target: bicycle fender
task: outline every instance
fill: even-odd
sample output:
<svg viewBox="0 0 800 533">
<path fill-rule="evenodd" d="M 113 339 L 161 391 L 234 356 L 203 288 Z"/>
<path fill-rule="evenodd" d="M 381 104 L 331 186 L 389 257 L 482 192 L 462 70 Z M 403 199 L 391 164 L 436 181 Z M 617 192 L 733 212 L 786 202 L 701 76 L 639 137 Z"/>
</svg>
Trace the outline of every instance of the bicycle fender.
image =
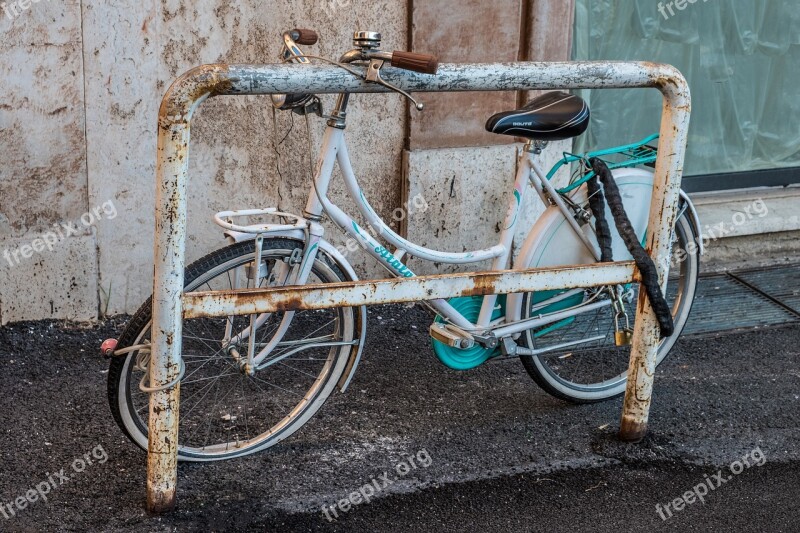
<svg viewBox="0 0 800 533">
<path fill-rule="evenodd" d="M 360 306 L 355 314 L 356 318 L 355 328 L 359 337 L 359 342 L 351 348 L 351 354 L 346 367 L 337 385 L 342 394 L 346 391 L 355 373 L 361 358 L 365 341 L 367 326 L 367 311 L 366 306 Z M 323 238 L 320 242 L 320 250 L 331 258 L 348 278 L 349 281 L 359 281 L 357 274 L 345 257 L 337 248 Z"/>
<path fill-rule="evenodd" d="M 697 211 L 689 196 L 685 191 L 681 190 L 680 193 L 681 200 L 687 207 L 687 211 L 690 215 L 689 219 L 690 223 L 694 226 L 695 234 L 702 237 L 700 219 Z M 704 255 L 705 249 L 704 238 L 699 238 L 696 243 L 698 247 L 700 255 Z"/>
<path fill-rule="evenodd" d="M 588 264 L 596 263 L 594 257 L 567 223 L 560 210 L 555 206 L 549 206 L 534 224 L 527 236 L 514 263 L 513 270 Z M 621 190 L 626 210 L 637 233 L 640 237 L 644 235 L 648 222 L 654 175 L 652 171 L 636 168 L 621 168 L 613 171 L 614 178 Z M 519 321 L 522 315 L 522 305 L 524 294 L 508 294 L 506 317 L 507 323 Z M 632 259 L 616 229 L 611 227 L 613 256 L 616 261 Z M 572 193 L 572 198 L 578 201 L 586 201 L 586 185 Z M 597 240 L 589 224 L 582 227 L 590 241 L 596 245 Z M 549 252 L 555 250 L 561 255 L 556 255 Z M 552 243 L 558 243 L 551 248 Z"/>
</svg>

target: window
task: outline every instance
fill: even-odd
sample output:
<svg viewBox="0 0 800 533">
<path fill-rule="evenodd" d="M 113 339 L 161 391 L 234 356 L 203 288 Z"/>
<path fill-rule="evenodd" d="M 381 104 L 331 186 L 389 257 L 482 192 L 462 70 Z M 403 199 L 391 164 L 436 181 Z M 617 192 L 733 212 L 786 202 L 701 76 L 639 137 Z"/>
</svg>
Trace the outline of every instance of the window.
<svg viewBox="0 0 800 533">
<path fill-rule="evenodd" d="M 793 0 L 577 0 L 573 57 L 580 60 L 641 60 L 671 63 L 680 69 L 689 81 L 693 96 L 693 110 L 685 174 L 691 176 L 800 167 L 800 11 Z M 583 95 L 590 103 L 594 119 L 589 134 L 578 140 L 577 150 L 623 144 L 643 138 L 659 129 L 661 98 L 655 91 L 631 90 L 619 91 L 586 91 Z M 798 173 L 790 172 L 795 182 Z"/>
</svg>

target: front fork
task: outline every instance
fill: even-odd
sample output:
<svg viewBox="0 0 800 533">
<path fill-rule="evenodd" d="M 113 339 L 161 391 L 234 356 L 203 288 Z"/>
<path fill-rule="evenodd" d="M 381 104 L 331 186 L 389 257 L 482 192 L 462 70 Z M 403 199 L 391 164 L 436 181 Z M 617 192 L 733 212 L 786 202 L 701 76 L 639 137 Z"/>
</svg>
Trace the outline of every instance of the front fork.
<svg viewBox="0 0 800 533">
<path fill-rule="evenodd" d="M 263 242 L 264 234 L 257 234 L 255 241 L 256 245 L 254 261 L 246 267 L 248 279 L 253 279 L 256 287 L 260 285 L 262 279 L 272 280 L 281 286 L 294 285 L 303 285 L 307 282 L 319 250 L 319 244 L 324 234 L 324 228 L 318 222 L 309 222 L 306 232 L 305 246 L 302 253 L 293 253 L 286 262 L 281 262 L 277 266 L 278 271 L 269 273 L 263 261 Z M 295 315 L 295 311 L 286 311 L 279 326 L 268 343 L 256 353 L 257 330 L 268 321 L 273 313 L 264 313 L 257 315 L 250 315 L 250 325 L 231 339 L 234 317 L 228 317 L 223 347 L 239 364 L 245 373 L 252 376 L 260 365 L 283 339 L 287 332 Z M 247 352 L 244 356 L 239 352 L 238 346 L 247 341 Z M 238 284 L 239 268 L 234 275 L 234 284 Z"/>
</svg>

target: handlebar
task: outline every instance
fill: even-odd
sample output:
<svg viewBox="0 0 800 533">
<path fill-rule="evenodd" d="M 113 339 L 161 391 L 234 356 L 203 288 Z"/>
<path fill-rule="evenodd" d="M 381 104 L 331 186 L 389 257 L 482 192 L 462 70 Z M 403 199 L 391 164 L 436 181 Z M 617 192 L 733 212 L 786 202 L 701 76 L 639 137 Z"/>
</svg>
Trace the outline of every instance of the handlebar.
<svg viewBox="0 0 800 533">
<path fill-rule="evenodd" d="M 433 55 L 410 52 L 398 51 L 394 51 L 392 55 L 390 63 L 392 67 L 394 67 L 427 74 L 437 74 L 439 63 L 437 57 Z"/>
<path fill-rule="evenodd" d="M 422 110 L 424 106 L 407 92 L 383 79 L 381 75 L 381 67 L 386 63 L 396 68 L 432 75 L 437 73 L 439 65 L 438 58 L 433 55 L 402 51 L 386 52 L 379 49 L 382 38 L 380 32 L 358 31 L 353 34 L 356 48 L 344 54 L 338 62 L 321 58 L 317 58 L 337 65 L 357 76 L 362 77 L 368 82 L 377 83 L 403 95 L 413 102 L 418 110 Z M 310 64 L 310 58 L 317 56 L 306 56 L 297 45 L 315 45 L 319 39 L 317 32 L 310 29 L 296 28 L 283 33 L 284 46 L 281 56 L 283 60 L 303 64 Z M 272 96 L 273 105 L 278 109 L 285 110 L 305 109 L 308 104 L 314 102 L 314 95 L 300 93 L 288 95 L 278 94 Z M 345 65 L 353 62 L 370 62 L 366 74 L 360 74 Z M 317 113 L 322 114 L 319 107 L 317 104 Z"/>
<path fill-rule="evenodd" d="M 403 51 L 395 51 L 391 53 L 381 52 L 378 48 L 380 40 L 380 34 L 371 32 L 357 32 L 359 49 L 350 52 L 344 56 L 350 56 L 346 62 L 357 60 L 381 59 L 389 61 L 392 67 L 428 74 L 437 74 L 439 62 L 435 55 Z M 295 61 L 305 63 L 303 54 L 295 45 L 315 45 L 319 40 L 318 32 L 310 29 L 297 28 L 284 32 L 287 55 L 283 56 L 287 59 L 294 57 Z"/>
<path fill-rule="evenodd" d="M 314 45 L 319 41 L 319 37 L 316 31 L 308 29 L 295 28 L 289 32 L 291 37 L 297 44 L 304 45 Z"/>
</svg>

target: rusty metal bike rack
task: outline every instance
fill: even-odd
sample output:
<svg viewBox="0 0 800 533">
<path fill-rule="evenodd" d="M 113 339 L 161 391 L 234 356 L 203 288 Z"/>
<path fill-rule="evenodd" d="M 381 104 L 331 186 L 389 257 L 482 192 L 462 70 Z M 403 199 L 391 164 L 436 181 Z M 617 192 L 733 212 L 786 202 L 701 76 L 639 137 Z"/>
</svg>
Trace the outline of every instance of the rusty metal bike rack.
<svg viewBox="0 0 800 533">
<path fill-rule="evenodd" d="M 221 95 L 266 95 L 280 93 L 362 93 L 387 92 L 384 87 L 364 82 L 334 66 L 298 65 L 235 65 L 218 64 L 195 67 L 176 80 L 165 94 L 159 111 L 152 349 L 150 384 L 155 390 L 150 397 L 147 491 L 147 510 L 156 513 L 172 510 L 176 499 L 182 327 L 184 318 L 239 315 L 290 310 L 336 307 L 344 303 L 354 306 L 464 296 L 589 287 L 641 281 L 633 262 L 606 263 L 565 268 L 430 276 L 412 278 L 207 293 L 184 293 L 184 279 L 190 128 L 193 113 L 206 98 Z M 386 79 L 407 92 L 427 92 L 613 88 L 655 88 L 661 91 L 664 102 L 646 248 L 658 267 L 662 290 L 668 274 L 671 231 L 676 218 L 692 101 L 686 80 L 675 67 L 643 62 L 575 62 L 565 63 L 445 64 L 435 76 L 387 68 Z M 638 441 L 646 434 L 660 329 L 650 304 L 642 290 L 638 305 L 620 432 L 621 440 Z"/>
</svg>

